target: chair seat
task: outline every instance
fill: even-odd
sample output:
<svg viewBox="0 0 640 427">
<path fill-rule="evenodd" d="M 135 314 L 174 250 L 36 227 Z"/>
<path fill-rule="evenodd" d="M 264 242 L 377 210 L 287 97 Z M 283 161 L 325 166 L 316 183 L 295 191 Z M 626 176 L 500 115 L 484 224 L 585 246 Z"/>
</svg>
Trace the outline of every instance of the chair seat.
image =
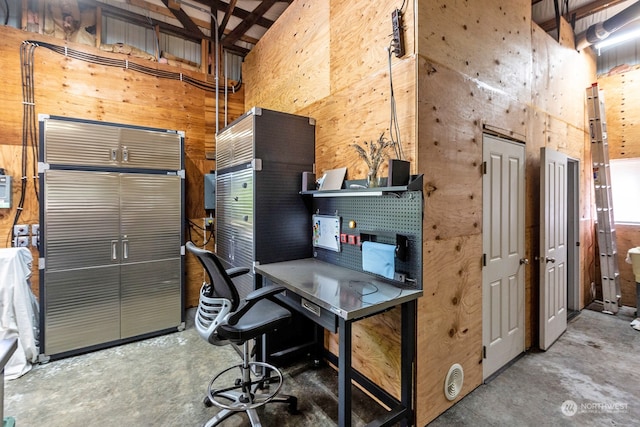
<svg viewBox="0 0 640 427">
<path fill-rule="evenodd" d="M 274 330 L 289 323 L 291 318 L 291 314 L 288 310 L 269 300 L 265 299 L 258 302 L 242 316 L 236 325 L 222 324 L 218 330 L 218 334 L 221 338 L 229 340 L 237 343 L 241 343 L 257 337 Z"/>
</svg>

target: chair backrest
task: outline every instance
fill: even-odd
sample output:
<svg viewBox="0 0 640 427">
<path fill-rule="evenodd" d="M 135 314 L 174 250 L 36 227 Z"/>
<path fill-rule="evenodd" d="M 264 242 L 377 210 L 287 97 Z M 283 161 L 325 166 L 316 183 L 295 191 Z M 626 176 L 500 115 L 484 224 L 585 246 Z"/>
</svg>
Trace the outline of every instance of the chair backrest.
<svg viewBox="0 0 640 427">
<path fill-rule="evenodd" d="M 220 298 L 227 299 L 231 304 L 231 312 L 235 312 L 240 304 L 240 299 L 239 294 L 233 282 L 226 272 L 226 270 L 217 256 L 213 252 L 196 247 L 192 242 L 187 242 L 184 247 L 196 256 L 204 268 L 209 278 L 209 284 L 211 287 L 208 293 L 207 297 Z"/>
</svg>

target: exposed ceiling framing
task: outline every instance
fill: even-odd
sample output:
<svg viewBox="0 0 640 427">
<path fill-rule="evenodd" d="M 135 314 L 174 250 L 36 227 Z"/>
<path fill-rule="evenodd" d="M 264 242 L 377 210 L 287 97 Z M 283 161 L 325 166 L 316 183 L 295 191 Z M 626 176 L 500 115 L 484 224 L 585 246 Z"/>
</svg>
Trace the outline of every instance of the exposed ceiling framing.
<svg viewBox="0 0 640 427">
<path fill-rule="evenodd" d="M 242 56 L 246 55 L 259 39 L 275 22 L 293 0 L 154 0 L 79 0 L 79 2 L 101 7 L 104 13 L 146 26 L 158 27 L 162 31 L 181 36 L 194 41 L 205 39 L 213 41 L 215 25 L 211 13 L 215 14 L 219 25 L 218 35 L 221 46 L 226 50 Z M 601 16 L 625 6 L 631 0 L 531 0 L 532 10 L 532 18 L 544 31 L 551 32 L 556 30 L 561 14 L 571 23 L 576 25 L 575 29 L 577 34 L 585 24 L 590 25 L 594 19 L 603 20 Z"/>
<path fill-rule="evenodd" d="M 604 11 L 608 8 L 613 7 L 627 0 L 596 0 L 573 9 L 570 8 L 566 14 L 567 21 L 571 22 L 575 20 L 583 19 L 596 13 Z M 553 18 L 537 24 L 546 32 L 554 30 L 557 28 L 557 21 L 555 17 Z M 532 0 L 532 5 L 540 2 L 544 0 Z"/>
</svg>

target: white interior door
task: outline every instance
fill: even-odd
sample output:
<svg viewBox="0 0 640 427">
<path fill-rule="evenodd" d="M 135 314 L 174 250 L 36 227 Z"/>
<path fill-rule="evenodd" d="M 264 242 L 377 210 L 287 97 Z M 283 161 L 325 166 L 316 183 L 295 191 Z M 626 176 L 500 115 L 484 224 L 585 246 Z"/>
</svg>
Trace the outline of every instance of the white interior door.
<svg viewBox="0 0 640 427">
<path fill-rule="evenodd" d="M 539 347 L 546 351 L 566 329 L 567 323 L 567 156 L 556 151 L 542 147 L 541 151 L 540 198 L 541 207 L 540 246 L 540 340 Z"/>
<path fill-rule="evenodd" d="M 483 256 L 484 260 L 483 275 L 483 344 L 484 348 L 483 375 L 485 379 L 524 351 L 524 249 L 524 196 L 525 150 L 523 144 L 501 139 L 490 135 L 483 135 L 483 157 L 485 172 L 483 176 Z"/>
</svg>

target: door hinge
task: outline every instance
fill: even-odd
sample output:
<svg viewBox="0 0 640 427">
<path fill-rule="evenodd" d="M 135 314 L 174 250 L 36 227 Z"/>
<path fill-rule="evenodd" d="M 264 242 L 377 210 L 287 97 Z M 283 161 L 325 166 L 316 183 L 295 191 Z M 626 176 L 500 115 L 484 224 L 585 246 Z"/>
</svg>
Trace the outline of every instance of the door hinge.
<svg viewBox="0 0 640 427">
<path fill-rule="evenodd" d="M 486 359 L 486 346 L 483 346 L 482 354 L 482 358 L 485 359 Z"/>
<path fill-rule="evenodd" d="M 484 268 L 487 265 L 486 260 L 487 256 L 486 258 L 486 254 L 483 254 L 482 257 L 482 264 Z"/>
<path fill-rule="evenodd" d="M 482 164 L 482 174 L 485 175 L 487 174 L 487 163 L 485 160 Z"/>
</svg>

